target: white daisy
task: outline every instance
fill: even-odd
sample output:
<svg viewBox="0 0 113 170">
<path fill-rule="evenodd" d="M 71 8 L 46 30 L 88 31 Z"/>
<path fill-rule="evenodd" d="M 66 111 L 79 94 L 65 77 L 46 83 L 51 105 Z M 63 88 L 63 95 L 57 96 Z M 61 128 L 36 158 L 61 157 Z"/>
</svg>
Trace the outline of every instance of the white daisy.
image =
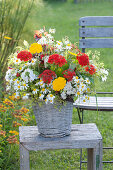
<svg viewBox="0 0 113 170">
<path fill-rule="evenodd" d="M 69 50 L 72 48 L 71 44 L 66 44 L 66 49 Z"/>
<path fill-rule="evenodd" d="M 39 90 L 35 88 L 35 90 L 34 88 L 32 92 L 34 95 L 35 93 L 36 95 Z"/>
<path fill-rule="evenodd" d="M 48 99 L 47 97 L 45 100 L 46 105 L 47 104 L 49 100 Z"/>
<path fill-rule="evenodd" d="M 48 90 L 44 88 L 42 88 L 41 91 L 41 93 L 46 94 L 47 94 Z"/>
<path fill-rule="evenodd" d="M 28 88 L 29 86 L 27 83 L 23 82 L 22 85 L 23 90 Z"/>
<path fill-rule="evenodd" d="M 55 96 L 51 94 L 48 94 L 47 97 L 49 101 L 49 102 L 53 104 Z"/>
<path fill-rule="evenodd" d="M 19 92 L 15 92 L 14 94 L 15 98 L 18 98 L 16 99 L 20 98 L 20 93 Z"/>
<path fill-rule="evenodd" d="M 43 100 L 44 96 L 44 95 L 40 93 L 39 98 L 39 99 Z"/>
<path fill-rule="evenodd" d="M 31 61 L 31 65 L 35 65 L 35 64 L 37 60 L 38 59 L 34 59 L 34 57 Z"/>
<path fill-rule="evenodd" d="M 90 81 L 87 77 L 85 80 L 86 84 L 90 84 Z"/>
<path fill-rule="evenodd" d="M 50 33 L 55 34 L 56 30 L 57 29 L 51 29 L 50 27 L 49 32 Z"/>
<path fill-rule="evenodd" d="M 24 93 L 22 99 L 24 100 L 29 98 L 29 94 L 28 93 Z"/>
</svg>

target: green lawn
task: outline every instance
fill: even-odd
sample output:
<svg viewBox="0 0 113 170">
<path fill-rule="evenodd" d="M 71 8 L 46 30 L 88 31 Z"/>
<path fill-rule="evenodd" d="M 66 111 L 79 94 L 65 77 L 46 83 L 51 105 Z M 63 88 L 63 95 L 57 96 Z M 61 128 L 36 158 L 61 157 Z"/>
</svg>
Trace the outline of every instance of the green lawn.
<svg viewBox="0 0 113 170">
<path fill-rule="evenodd" d="M 104 0 L 101 2 L 74 4 L 72 0 L 65 2 L 65 3 L 52 0 L 43 2 L 44 1 L 40 0 L 40 4 L 36 3 L 33 8 L 29 18 L 27 22 L 22 36 L 22 40 L 26 40 L 31 43 L 36 40 L 33 39 L 34 31 L 39 29 L 44 26 L 48 29 L 49 28 L 56 28 L 57 32 L 56 31 L 56 36 L 57 40 L 61 40 L 65 36 L 69 36 L 72 42 L 79 42 L 79 18 L 85 16 L 109 16 L 113 15 L 113 2 L 105 2 Z M 30 164 L 31 170 L 73 170 L 79 170 L 79 150 L 59 150 L 57 151 L 46 151 L 34 152 L 30 152 Z M 102 112 L 96 113 L 98 112 L 85 111 L 84 118 L 84 123 L 95 122 L 97 125 L 103 137 L 103 146 L 113 146 L 113 112 Z M 105 64 L 106 67 L 109 68 L 109 74 L 107 82 L 102 83 L 97 85 L 97 89 L 103 91 L 113 91 L 113 49 L 98 49 L 101 53 L 101 59 Z M 103 154 L 104 152 L 103 159 L 106 160 L 113 160 L 113 151 L 105 151 L 104 149 Z M 73 123 L 75 124 L 79 123 L 78 115 L 75 109 L 73 115 Z M 113 164 L 103 164 L 103 170 L 113 170 Z M 11 164 L 11 170 L 15 170 L 19 169 L 19 162 L 17 161 L 16 165 Z M 83 163 L 82 169 L 86 170 L 87 166 Z M 86 160 L 86 150 L 83 154 Z M 34 122 L 30 124 L 33 125 Z"/>
</svg>

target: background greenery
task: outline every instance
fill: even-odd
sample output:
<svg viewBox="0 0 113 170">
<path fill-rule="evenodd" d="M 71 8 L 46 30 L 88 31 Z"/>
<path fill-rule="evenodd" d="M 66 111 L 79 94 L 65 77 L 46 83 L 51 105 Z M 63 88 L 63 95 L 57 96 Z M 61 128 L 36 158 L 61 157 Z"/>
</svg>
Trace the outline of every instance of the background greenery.
<svg viewBox="0 0 113 170">
<path fill-rule="evenodd" d="M 46 1 L 40 0 L 36 0 L 33 6 L 32 11 L 30 15 L 24 28 L 23 35 L 22 33 L 20 45 L 24 39 L 31 43 L 35 42 L 33 37 L 34 31 L 39 29 L 44 26 L 48 29 L 49 28 L 56 28 L 56 36 L 57 40 L 61 40 L 64 36 L 68 36 L 72 42 L 79 42 L 79 18 L 85 16 L 113 16 L 113 2 L 106 1 L 102 0 L 98 2 L 94 2 L 75 4 L 74 5 L 73 0 L 69 0 L 65 2 L 45 0 Z M 30 152 L 30 166 L 32 170 L 60 170 L 64 169 L 66 170 L 70 170 L 74 169 L 79 170 L 79 162 L 80 150 L 59 150 L 57 151 L 50 151 Z M 103 143 L 104 147 L 107 146 L 113 146 L 113 112 L 98 112 L 85 111 L 84 118 L 84 123 L 96 123 L 103 137 Z M 113 91 L 113 49 L 98 49 L 101 53 L 100 60 L 104 62 L 106 67 L 109 69 L 109 74 L 108 79 L 105 83 L 97 84 L 97 91 Z M 9 166 L 6 168 L 9 170 L 15 170 L 19 169 L 19 149 L 17 145 L 12 154 Z M 103 160 L 113 160 L 113 150 L 104 150 Z M 79 123 L 78 115 L 74 108 L 73 117 L 73 124 Z M 103 164 L 103 170 L 113 170 L 113 164 Z M 32 120 L 30 125 L 34 125 L 35 121 L 34 116 L 32 116 Z M 86 164 L 82 164 L 82 169 L 86 170 Z M 86 160 L 87 155 L 84 149 L 84 159 Z"/>
</svg>

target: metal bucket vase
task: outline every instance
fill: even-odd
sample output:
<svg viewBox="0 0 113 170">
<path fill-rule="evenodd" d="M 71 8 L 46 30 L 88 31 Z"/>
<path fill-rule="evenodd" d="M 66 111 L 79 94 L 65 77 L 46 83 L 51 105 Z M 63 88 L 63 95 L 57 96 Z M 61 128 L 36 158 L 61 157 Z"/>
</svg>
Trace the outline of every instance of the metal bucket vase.
<svg viewBox="0 0 113 170">
<path fill-rule="evenodd" d="M 73 109 L 73 103 L 71 102 L 66 102 L 66 105 L 59 104 L 59 106 L 57 103 L 57 108 L 55 108 L 54 104 L 44 104 L 41 106 L 37 105 L 39 104 L 37 102 L 33 107 L 34 112 L 38 128 L 38 130 L 41 136 L 46 137 L 61 137 L 69 135 L 71 132 L 72 117 Z"/>
</svg>

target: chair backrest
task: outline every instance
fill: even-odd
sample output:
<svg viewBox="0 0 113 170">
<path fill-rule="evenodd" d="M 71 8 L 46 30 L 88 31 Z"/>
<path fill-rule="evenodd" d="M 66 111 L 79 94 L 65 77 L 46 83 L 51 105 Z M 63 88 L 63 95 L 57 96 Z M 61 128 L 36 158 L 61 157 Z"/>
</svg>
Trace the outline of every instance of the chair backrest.
<svg viewBox="0 0 113 170">
<path fill-rule="evenodd" d="M 83 38 L 79 40 L 79 47 L 82 48 L 82 52 L 85 53 L 85 48 L 113 48 L 113 16 L 86 16 L 88 17 L 84 17 L 80 18 L 79 23 L 80 28 L 79 29 L 79 37 L 81 37 Z"/>
</svg>

